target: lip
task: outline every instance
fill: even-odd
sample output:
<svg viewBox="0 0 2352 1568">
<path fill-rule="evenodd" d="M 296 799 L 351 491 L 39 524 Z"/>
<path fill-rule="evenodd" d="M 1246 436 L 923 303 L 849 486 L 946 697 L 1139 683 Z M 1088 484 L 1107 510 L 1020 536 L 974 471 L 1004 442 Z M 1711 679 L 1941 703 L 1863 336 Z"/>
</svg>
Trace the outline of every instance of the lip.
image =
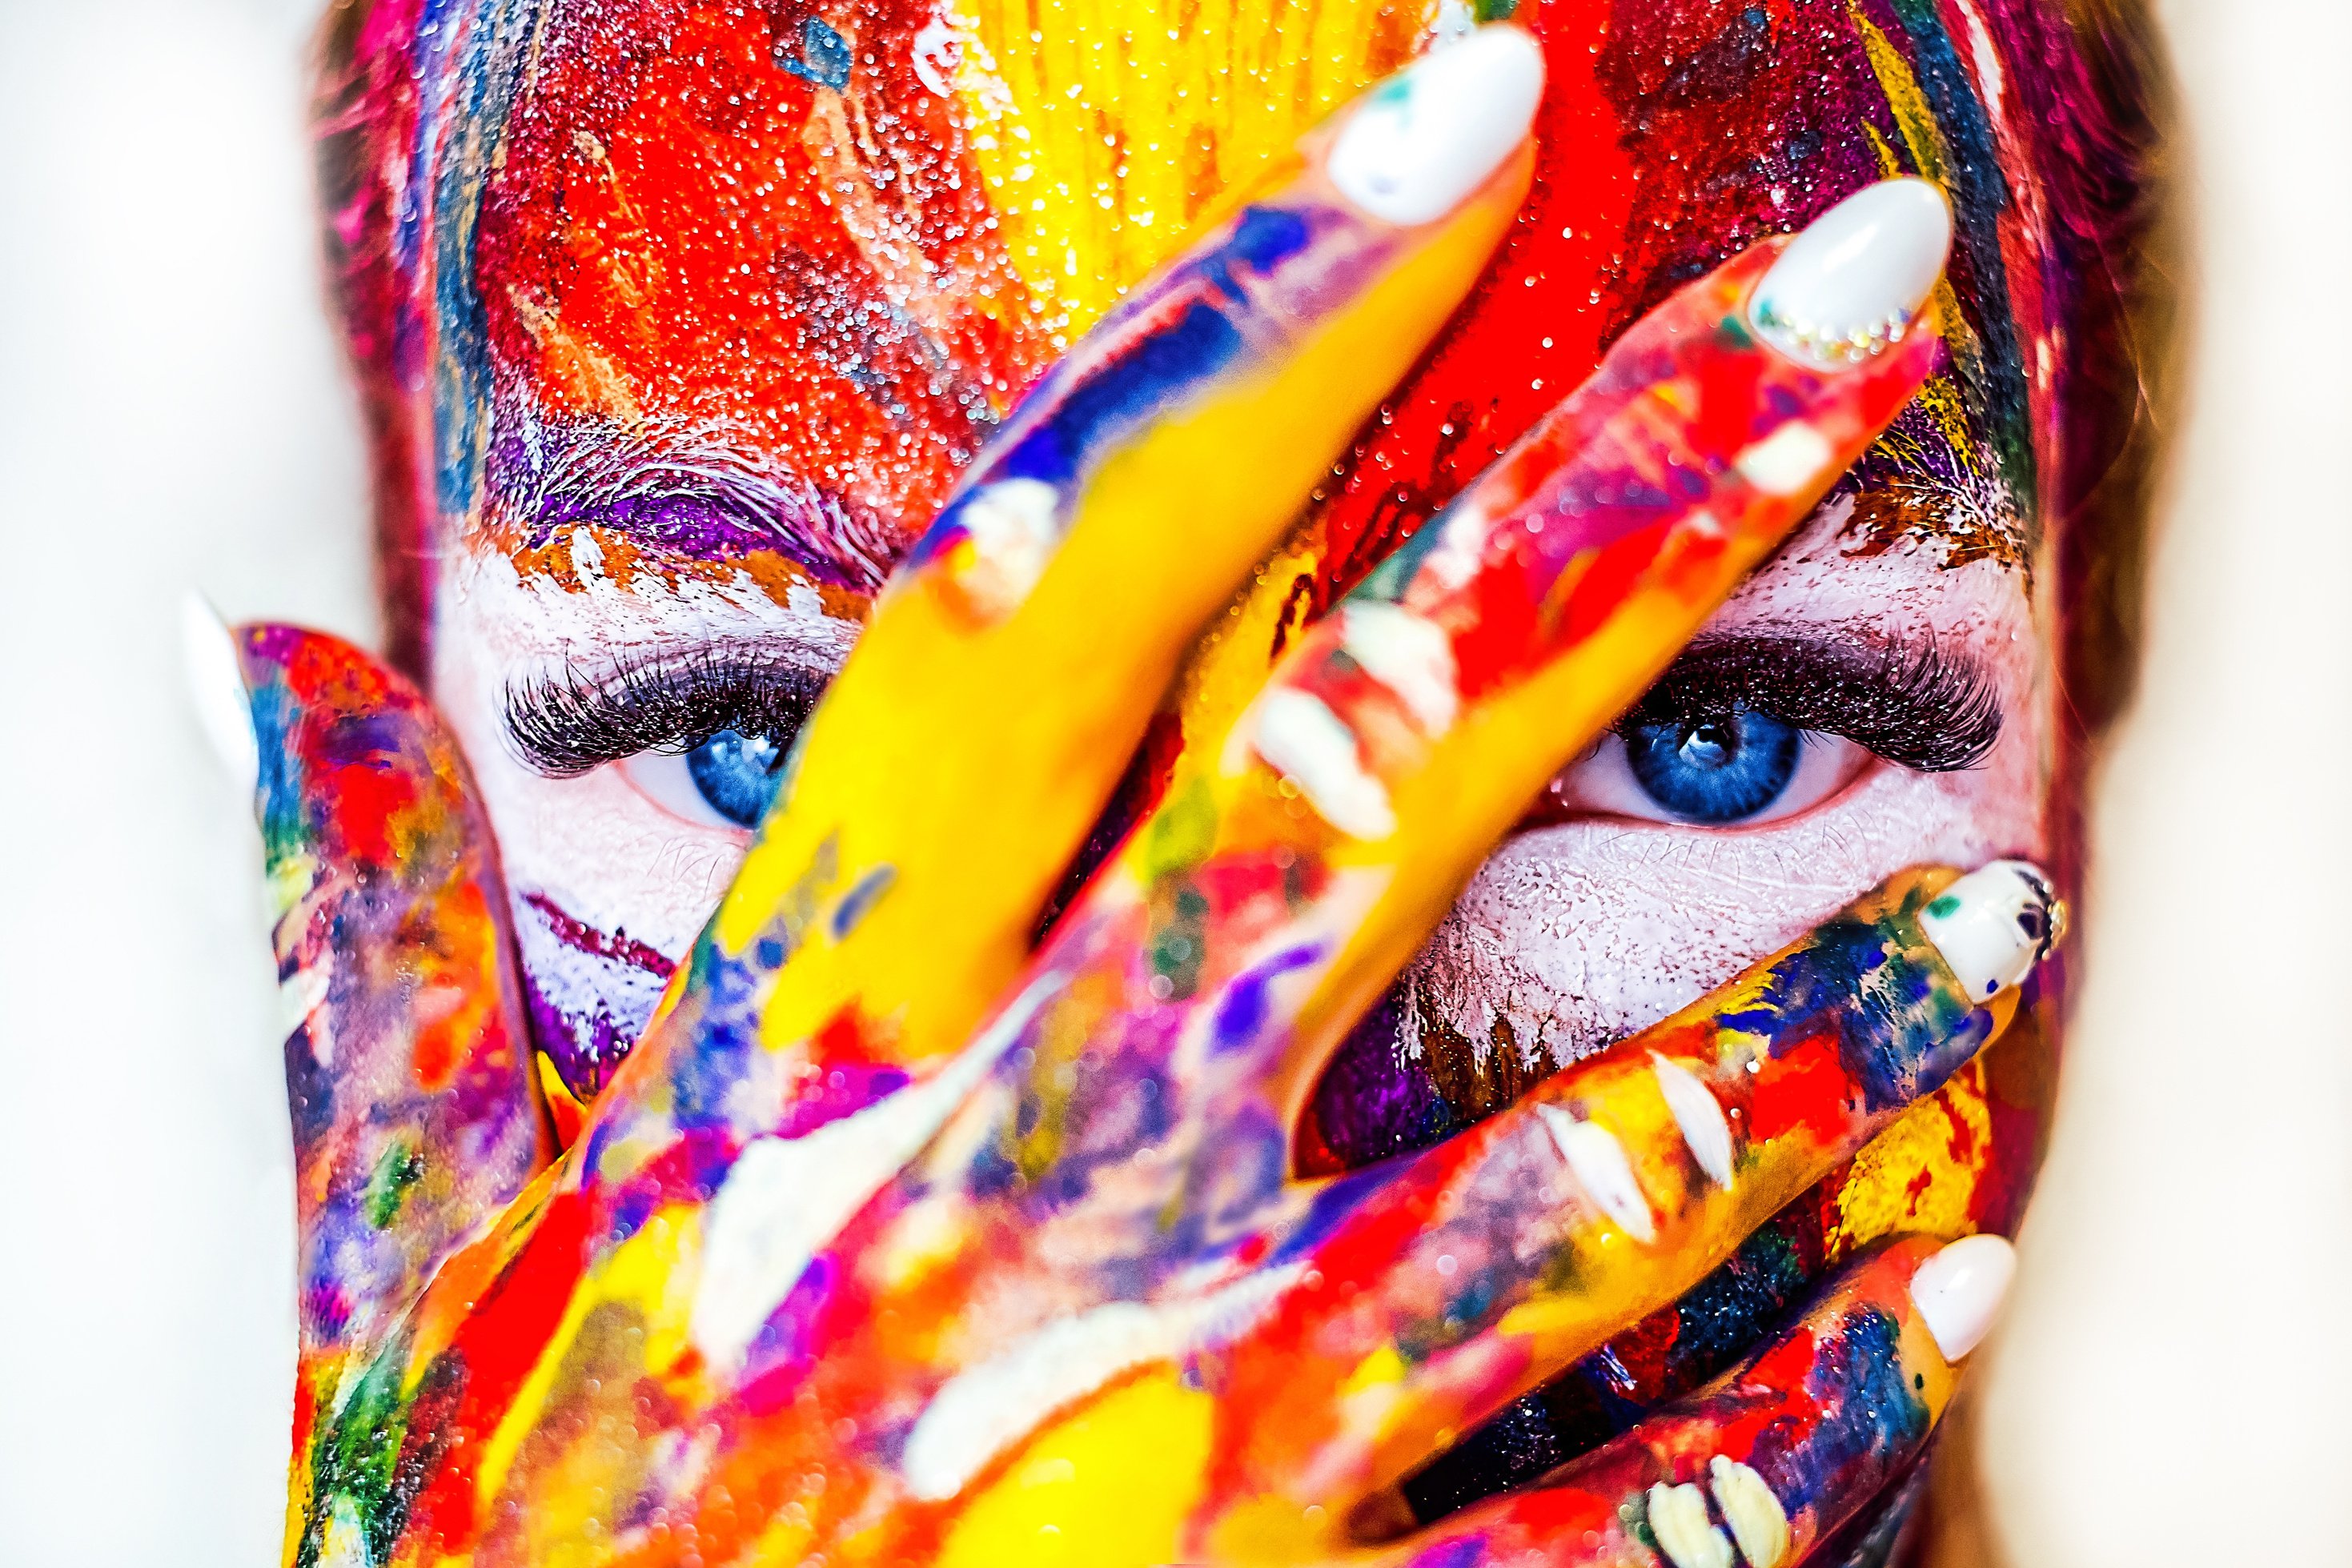
<svg viewBox="0 0 2352 1568">
<path fill-rule="evenodd" d="M 542 893 L 520 892 L 512 902 L 529 1023 L 534 1042 L 572 1093 L 584 1103 L 594 1097 L 638 1039 L 676 966 L 667 956 L 619 931 L 608 932 L 572 915 Z"/>
</svg>

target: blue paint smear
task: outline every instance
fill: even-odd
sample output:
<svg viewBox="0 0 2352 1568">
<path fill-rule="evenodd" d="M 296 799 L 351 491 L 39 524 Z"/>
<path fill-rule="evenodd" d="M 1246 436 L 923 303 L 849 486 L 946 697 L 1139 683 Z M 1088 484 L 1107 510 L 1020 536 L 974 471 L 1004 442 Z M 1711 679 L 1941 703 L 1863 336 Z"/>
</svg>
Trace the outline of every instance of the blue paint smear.
<svg viewBox="0 0 2352 1568">
<path fill-rule="evenodd" d="M 1276 978 L 1318 963 L 1323 956 L 1323 946 L 1318 942 L 1286 949 L 1231 981 L 1213 1020 L 1213 1052 L 1221 1053 L 1253 1041 L 1264 1027 L 1271 1010 L 1270 985 Z"/>
<path fill-rule="evenodd" d="M 476 284 L 474 254 L 482 197 L 497 137 L 502 137 L 523 74 L 539 8 L 534 0 L 517 1 L 485 14 L 467 28 L 457 88 L 445 117 L 420 114 L 420 134 L 428 147 L 449 126 L 458 127 L 458 136 L 444 155 L 434 183 L 436 209 L 434 313 L 442 350 L 436 370 L 436 498 L 445 516 L 468 513 L 477 489 L 491 403 L 491 361 L 485 308 Z M 461 29 L 445 21 L 443 43 L 453 42 Z"/>
<path fill-rule="evenodd" d="M 853 57 L 848 43 L 838 32 L 816 16 L 804 17 L 801 30 L 801 53 L 798 58 L 780 57 L 777 63 L 787 72 L 824 89 L 840 91 L 847 87 Z"/>
<path fill-rule="evenodd" d="M 1891 1469 L 1906 1451 L 1926 1438 L 1929 1414 L 1908 1381 L 1899 1351 L 1900 1324 L 1881 1309 L 1866 1308 L 1843 1318 L 1834 1339 L 1820 1347 L 1809 1386 L 1824 1409 L 1823 1418 L 1809 1432 L 1775 1426 L 1761 1434 L 1748 1461 L 1764 1478 L 1792 1514 L 1823 1500 L 1861 1466 Z"/>
<path fill-rule="evenodd" d="M 1056 487 L 1066 507 L 1077 483 L 1118 440 L 1209 383 L 1248 354 L 1241 323 L 1255 314 L 1244 282 L 1246 276 L 1267 276 L 1308 252 L 1317 227 L 1314 214 L 1271 206 L 1250 206 L 1236 215 L 1221 239 L 1112 317 L 1097 335 L 1117 330 L 1119 321 L 1190 294 L 1194 296 L 1171 324 L 1129 342 L 1116 357 L 1070 375 L 1049 374 L 1007 423 L 1011 442 L 976 472 L 909 553 L 907 564 L 915 567 L 943 554 L 966 534 L 960 518 L 963 506 L 990 485 L 1011 478 L 1034 479 Z"/>
<path fill-rule="evenodd" d="M 842 898 L 834 914 L 831 924 L 833 938 L 836 941 L 845 939 L 896 883 L 895 866 L 885 864 L 874 869 L 857 882 Z"/>
<path fill-rule="evenodd" d="M 1990 1028 L 1990 1016 L 1972 1009 L 1936 984 L 1928 968 L 1906 953 L 1895 935 L 1879 923 L 1842 916 L 1822 925 L 1808 946 L 1780 960 L 1753 1009 L 1722 1015 L 1723 1027 L 1767 1038 L 1775 1056 L 1826 1031 L 1838 1039 L 1841 1064 L 1862 1089 L 1866 1109 L 1874 1113 L 1900 1107 L 1932 1091 L 1973 1055 Z"/>
<path fill-rule="evenodd" d="M 1217 305 L 1203 301 L 1192 304 L 1170 329 L 1139 340 L 1125 353 L 1075 387 L 1048 417 L 1028 432 L 996 462 L 992 478 L 1024 477 L 1066 485 L 1113 439 L 1142 423 L 1177 396 L 1216 375 L 1240 355 L 1244 343 L 1234 323 Z"/>
<path fill-rule="evenodd" d="M 2011 202 L 1989 119 L 1935 7 L 1921 0 L 1893 0 L 1896 19 L 1913 44 L 1913 67 L 1945 143 L 1955 224 L 1957 298 L 1979 302 L 1971 320 L 1983 344 L 1980 382 L 1961 372 L 1964 395 L 1972 414 L 1985 425 L 2000 455 L 2001 473 L 2015 485 L 2023 511 L 2032 513 L 2036 473 L 2021 350 L 2008 304 L 2011 298 L 1999 237 L 1999 216 Z"/>
</svg>

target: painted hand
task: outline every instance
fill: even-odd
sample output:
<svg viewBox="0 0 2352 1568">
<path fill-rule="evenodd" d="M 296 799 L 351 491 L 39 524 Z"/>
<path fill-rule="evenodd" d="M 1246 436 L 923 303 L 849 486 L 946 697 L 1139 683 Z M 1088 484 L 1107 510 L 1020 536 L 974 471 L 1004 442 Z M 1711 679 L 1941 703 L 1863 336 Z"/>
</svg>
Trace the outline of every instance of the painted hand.
<svg viewBox="0 0 2352 1568">
<path fill-rule="evenodd" d="M 1544 781 L 1609 724 L 1914 393 L 1937 349 L 1910 321 L 1938 276 L 1947 226 L 1931 190 L 1894 182 L 1691 284 L 1628 332 L 1589 383 L 1295 647 L 1218 743 L 1180 757 L 1155 806 L 1038 943 L 1032 934 L 1191 642 L 1475 278 L 1523 194 L 1539 59 L 1520 34 L 1489 28 L 1375 91 L 1303 152 L 1301 165 L 1136 296 L 1032 394 L 906 564 L 803 737 L 759 841 L 644 1040 L 588 1107 L 532 1079 L 504 980 L 488 839 L 455 752 L 419 698 L 340 643 L 273 627 L 244 632 L 287 990 L 303 1020 L 288 1045 L 301 1176 L 304 1359 L 288 1554 L 293 1562 L 1489 1562 L 1793 1561 L 1916 1457 L 1981 1322 L 2000 1243 L 1906 1241 L 1862 1259 L 1742 1372 L 1696 1394 L 1690 1363 L 1633 1384 L 1660 1405 L 1627 1436 L 1540 1485 L 1420 1529 L 1454 1441 L 1752 1252 L 1783 1213 L 1992 1040 L 2052 932 L 2050 893 L 2030 867 L 1906 873 L 1699 1006 L 1543 1083 L 1510 1110 L 1433 1150 L 1350 1174 L 1318 1174 L 1306 1110 L 1329 1050 Z M 579 1122 L 551 1157 L 537 1089 Z"/>
</svg>

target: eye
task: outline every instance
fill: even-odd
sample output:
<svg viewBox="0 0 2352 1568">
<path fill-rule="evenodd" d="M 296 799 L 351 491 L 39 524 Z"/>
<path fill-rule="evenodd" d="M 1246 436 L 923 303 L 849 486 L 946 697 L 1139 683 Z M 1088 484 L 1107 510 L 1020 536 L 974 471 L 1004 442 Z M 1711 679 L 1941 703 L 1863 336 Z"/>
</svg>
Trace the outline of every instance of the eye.
<svg viewBox="0 0 2352 1568">
<path fill-rule="evenodd" d="M 754 828 L 776 792 L 789 747 L 788 740 L 768 735 L 722 728 L 684 752 L 647 751 L 624 760 L 620 767 L 630 782 L 664 809 L 697 825 L 724 829 Z"/>
<path fill-rule="evenodd" d="M 1805 730 L 1757 708 L 1736 707 L 1708 716 L 1634 722 L 1610 735 L 1552 781 L 1538 809 L 1538 821 L 1555 821 L 1604 814 L 1707 827 L 1756 826 L 1798 815 L 1838 793 L 1874 759 L 1868 749 L 1834 735 Z"/>
</svg>

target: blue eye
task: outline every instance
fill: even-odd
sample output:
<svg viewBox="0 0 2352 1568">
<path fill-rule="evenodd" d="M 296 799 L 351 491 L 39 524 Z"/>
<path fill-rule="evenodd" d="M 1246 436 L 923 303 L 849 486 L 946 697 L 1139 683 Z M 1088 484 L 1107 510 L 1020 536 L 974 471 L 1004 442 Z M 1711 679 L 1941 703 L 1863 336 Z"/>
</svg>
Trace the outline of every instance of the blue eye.
<svg viewBox="0 0 2352 1568">
<path fill-rule="evenodd" d="M 1798 773 L 1804 732 L 1773 716 L 1753 709 L 1739 707 L 1709 718 L 1633 725 L 1624 732 L 1626 760 L 1639 787 L 1670 816 L 1689 822 L 1720 826 L 1754 816 L 1778 801 Z"/>
<path fill-rule="evenodd" d="M 747 735 L 732 729 L 721 729 L 685 754 L 687 773 L 700 799 L 721 818 L 744 828 L 754 827 L 775 794 L 786 752 L 785 745 L 765 735 Z"/>
</svg>

